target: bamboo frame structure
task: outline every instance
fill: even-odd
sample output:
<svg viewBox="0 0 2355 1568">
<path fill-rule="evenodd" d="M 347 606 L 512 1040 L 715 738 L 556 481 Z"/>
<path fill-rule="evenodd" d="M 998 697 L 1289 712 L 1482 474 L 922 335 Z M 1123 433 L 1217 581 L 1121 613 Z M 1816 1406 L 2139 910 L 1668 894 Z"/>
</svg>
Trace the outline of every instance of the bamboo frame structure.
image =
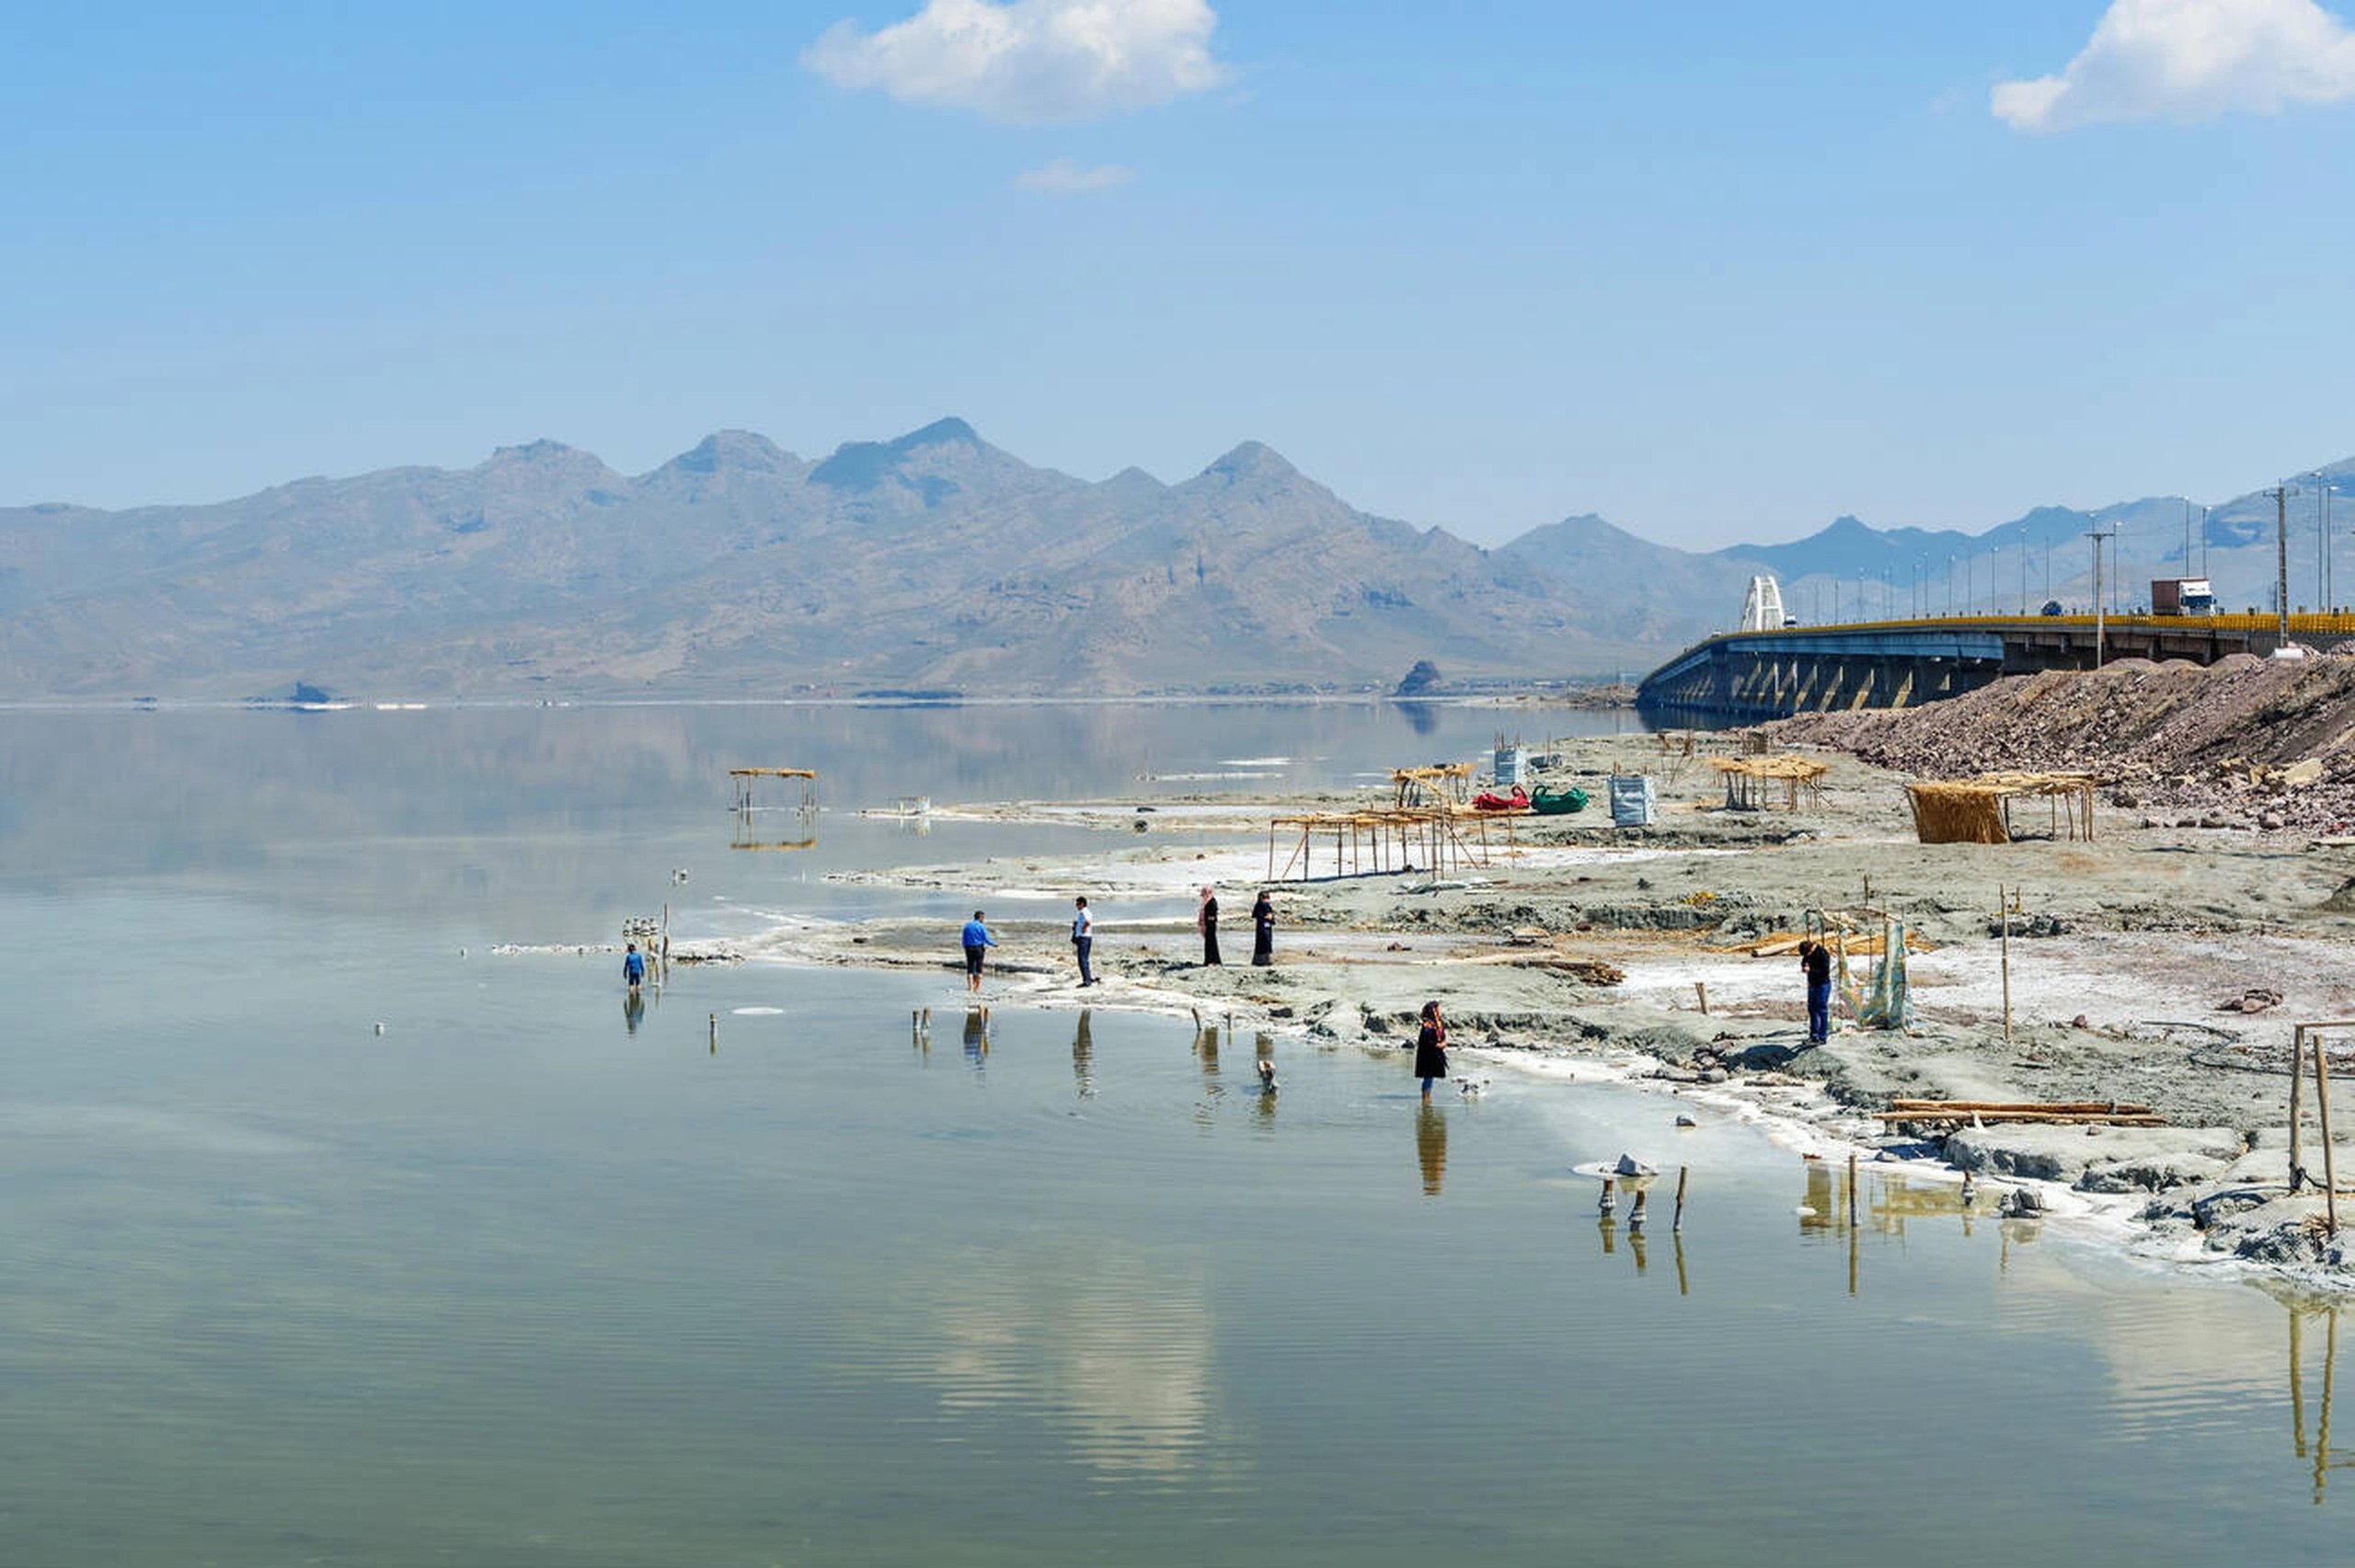
<svg viewBox="0 0 2355 1568">
<path fill-rule="evenodd" d="M 742 767 L 729 770 L 733 796 L 733 808 L 741 815 L 755 810 L 754 795 L 756 781 L 763 779 L 787 779 L 800 781 L 799 800 L 792 808 L 804 811 L 816 810 L 818 804 L 817 773 L 814 770 L 788 768 Z"/>
<path fill-rule="evenodd" d="M 1297 865 L 1299 881 L 1310 880 L 1324 836 L 1331 835 L 1334 878 L 1370 874 L 1385 874 L 1412 867 L 1435 872 L 1489 864 L 1488 824 L 1491 815 L 1441 806 L 1277 816 L 1269 818 L 1269 881 L 1289 880 Z M 1281 837 L 1288 829 L 1297 833 L 1297 840 L 1280 867 L 1275 854 Z M 1461 830 L 1466 823 L 1475 830 L 1468 834 Z M 1512 830 L 1507 821 L 1508 850 Z"/>
<path fill-rule="evenodd" d="M 1769 782 L 1781 783 L 1783 808 L 1794 811 L 1805 805 L 1817 806 L 1821 802 L 1821 780 L 1831 770 L 1827 762 L 1787 754 L 1769 757 L 1708 757 L 1709 765 L 1724 777 L 1727 792 L 1725 806 L 1729 809 L 1754 810 L 1766 808 Z"/>
<path fill-rule="evenodd" d="M 2322 1143 L 2326 1224 L 2334 1236 L 2338 1229 L 2336 1202 L 2335 1150 L 2331 1140 L 2326 1034 L 2355 1031 L 2355 1020 L 2322 1020 L 2294 1024 L 2291 1092 L 2289 1106 L 2288 1188 L 2293 1195 L 2314 1179 L 2303 1168 L 2302 1154 L 2302 1086 L 2311 1059 Z"/>
<path fill-rule="evenodd" d="M 1393 809 L 1435 808 L 1467 804 L 1475 769 L 1469 762 L 1396 768 L 1391 773 L 1394 788 Z"/>
<path fill-rule="evenodd" d="M 2009 803 L 2016 797 L 2045 797 L 2054 811 L 2052 832 L 2057 839 L 2065 830 L 2067 839 L 2094 840 L 2094 793 L 2098 780 L 2084 773 L 1993 773 L 1966 780 L 1924 781 L 1906 785 L 1920 843 L 2002 843 L 2014 841 Z"/>
</svg>

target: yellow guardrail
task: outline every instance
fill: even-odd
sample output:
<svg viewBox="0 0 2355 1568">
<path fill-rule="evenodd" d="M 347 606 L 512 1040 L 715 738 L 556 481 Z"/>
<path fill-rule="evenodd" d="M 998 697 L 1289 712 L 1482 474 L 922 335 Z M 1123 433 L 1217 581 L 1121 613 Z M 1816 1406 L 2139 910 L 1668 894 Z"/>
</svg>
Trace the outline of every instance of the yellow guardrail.
<svg viewBox="0 0 2355 1568">
<path fill-rule="evenodd" d="M 2025 626 L 2095 626 L 2097 617 L 2087 612 L 2048 616 L 2016 614 L 1924 617 L 1827 623 L 1807 623 L 1797 626 L 1725 633 L 1721 636 L 1763 636 L 1799 632 L 1969 629 L 1983 630 Z M 2108 628 L 2131 627 L 2266 633 L 2278 630 L 2280 618 L 2275 613 L 2184 615 L 2107 614 L 2098 619 Z M 2291 635 L 2355 635 L 2355 612 L 2294 612 L 2288 618 Z"/>
</svg>

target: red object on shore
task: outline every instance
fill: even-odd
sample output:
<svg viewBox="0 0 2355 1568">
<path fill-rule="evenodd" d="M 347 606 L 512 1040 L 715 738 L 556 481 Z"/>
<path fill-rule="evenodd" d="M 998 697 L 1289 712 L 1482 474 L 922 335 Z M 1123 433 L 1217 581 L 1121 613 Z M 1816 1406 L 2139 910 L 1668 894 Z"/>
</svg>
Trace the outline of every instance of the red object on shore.
<svg viewBox="0 0 2355 1568">
<path fill-rule="evenodd" d="M 1525 810 L 1529 808 L 1529 800 L 1525 789 L 1519 785 L 1513 785 L 1508 797 L 1489 791 L 1476 795 L 1472 802 L 1474 808 L 1484 811 L 1508 811 Z"/>
</svg>

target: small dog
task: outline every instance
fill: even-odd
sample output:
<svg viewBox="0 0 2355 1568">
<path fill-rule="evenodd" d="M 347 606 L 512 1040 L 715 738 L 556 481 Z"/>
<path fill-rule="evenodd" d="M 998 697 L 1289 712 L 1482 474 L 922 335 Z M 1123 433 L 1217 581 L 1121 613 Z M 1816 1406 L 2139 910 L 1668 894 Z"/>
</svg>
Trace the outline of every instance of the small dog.
<svg viewBox="0 0 2355 1568">
<path fill-rule="evenodd" d="M 1454 1081 L 1461 1095 L 1466 1098 L 1476 1097 L 1482 1093 L 1492 1081 L 1488 1075 L 1461 1077 Z"/>
<path fill-rule="evenodd" d="M 1272 1060 L 1261 1059 L 1256 1064 L 1263 1093 L 1275 1093 L 1279 1087 Z"/>
</svg>

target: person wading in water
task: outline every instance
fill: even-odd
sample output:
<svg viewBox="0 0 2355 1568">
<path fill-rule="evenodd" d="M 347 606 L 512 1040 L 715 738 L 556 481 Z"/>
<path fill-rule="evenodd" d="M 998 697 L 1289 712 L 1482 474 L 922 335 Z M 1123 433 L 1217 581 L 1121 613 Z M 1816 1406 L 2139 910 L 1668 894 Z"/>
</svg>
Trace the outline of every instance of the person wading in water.
<svg viewBox="0 0 2355 1568">
<path fill-rule="evenodd" d="M 1429 1103 L 1433 1080 L 1446 1077 L 1448 1070 L 1445 1050 L 1447 1033 L 1439 1001 L 1428 1001 L 1421 1009 L 1421 1025 L 1417 1041 L 1413 1071 L 1421 1082 L 1421 1095 L 1424 1102 Z"/>
</svg>

